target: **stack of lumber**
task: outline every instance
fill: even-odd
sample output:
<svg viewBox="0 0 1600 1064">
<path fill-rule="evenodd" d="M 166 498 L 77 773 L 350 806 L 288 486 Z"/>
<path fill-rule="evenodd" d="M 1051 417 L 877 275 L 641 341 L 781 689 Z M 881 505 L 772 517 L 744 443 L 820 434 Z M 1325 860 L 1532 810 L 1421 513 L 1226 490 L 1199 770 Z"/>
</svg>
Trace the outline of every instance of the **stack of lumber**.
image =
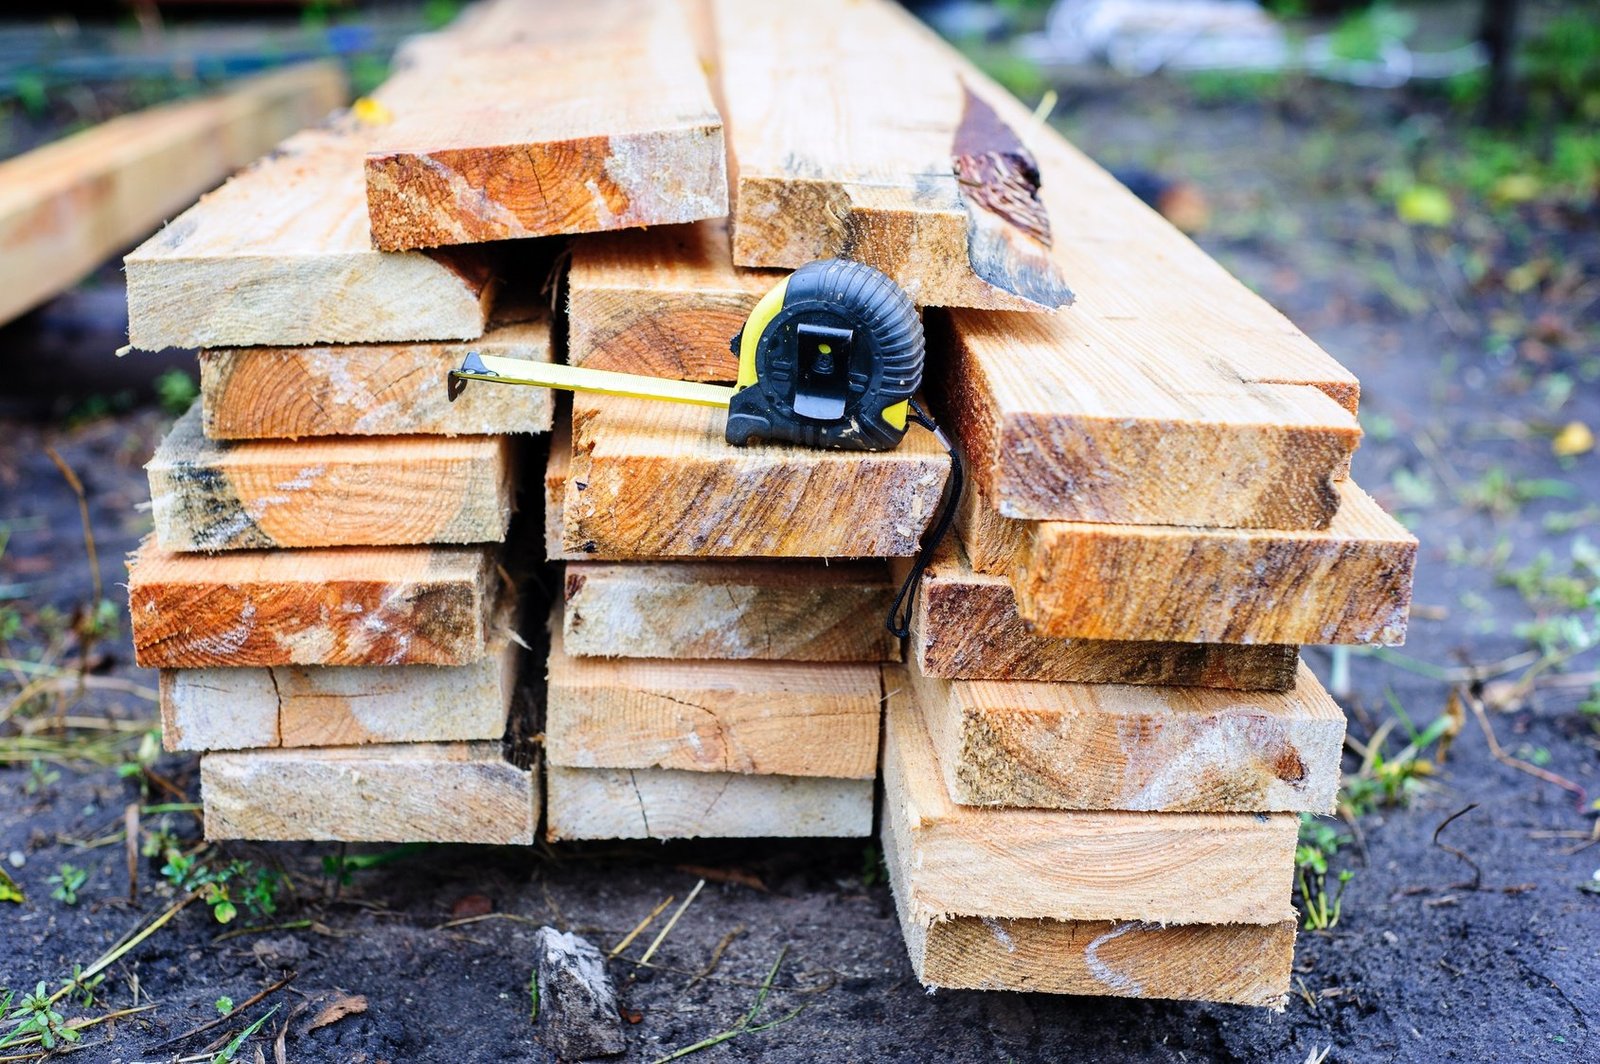
<svg viewBox="0 0 1600 1064">
<path fill-rule="evenodd" d="M 207 835 L 214 838 L 533 842 L 540 815 L 530 696 L 516 686 L 522 648 L 512 515 L 518 507 L 516 433 L 548 432 L 554 406 L 548 393 L 479 389 L 451 404 L 444 377 L 470 350 L 532 361 L 551 359 L 550 311 L 534 299 L 539 279 L 519 272 L 530 258 L 474 245 L 442 251 L 376 250 L 368 210 L 368 167 L 379 147 L 401 160 L 406 142 L 434 144 L 428 111 L 415 102 L 447 73 L 495 51 L 468 29 L 418 44 L 373 101 L 293 137 L 183 214 L 127 258 L 131 341 L 136 348 L 200 348 L 201 398 L 173 429 L 148 465 L 155 531 L 130 560 L 130 596 L 137 661 L 159 669 L 165 744 L 200 753 Z"/>
<path fill-rule="evenodd" d="M 1289 988 L 1296 918 L 1290 895 L 1299 813 L 1331 813 L 1337 800 L 1344 715 L 1297 657 L 1298 644 L 1398 643 L 1404 634 L 1417 542 L 1347 478 L 1358 436 L 1356 379 L 1108 176 L 960 60 L 946 55 L 942 76 L 956 77 L 1020 135 L 1040 174 L 1040 195 L 1053 235 L 1049 255 L 1078 297 L 1071 311 L 1052 315 L 953 309 L 928 313 L 940 366 L 930 395 L 965 457 L 968 479 L 956 536 L 923 576 L 904 669 L 887 669 L 882 842 L 912 963 L 924 985 L 1280 1004 Z"/>
<path fill-rule="evenodd" d="M 178 219 L 127 260 L 133 345 L 202 347 L 202 398 L 149 465 L 157 532 L 131 563 L 139 661 L 161 667 L 167 744 L 202 751 L 204 799 L 213 836 L 532 841 L 541 814 L 547 839 L 879 835 L 914 970 L 925 985 L 1279 1003 L 1288 989 L 1296 922 L 1290 892 L 1298 816 L 1334 808 L 1345 718 L 1298 656 L 1301 644 L 1398 643 L 1404 636 L 1416 542 L 1348 479 L 1360 387 L 1345 369 L 1025 109 L 888 0 L 549 3 L 492 0 L 409 47 L 370 105 L 296 138 Z M 926 556 L 904 645 L 883 624 L 939 510 L 952 467 L 943 444 L 919 426 L 889 453 L 727 444 L 721 410 L 475 384 L 446 406 L 444 374 L 468 350 L 704 382 L 736 379 L 728 341 L 783 270 L 834 254 L 878 266 L 926 308 L 930 368 L 923 395 L 957 445 L 968 474 L 953 535 Z M 500 566 L 522 455 L 522 529 L 539 524 L 556 602 Z M 514 711 L 517 611 L 528 630 L 549 614 L 542 716 Z M 556 306 L 532 305 L 523 252 L 565 233 Z M 548 452 L 511 444 L 505 434 L 548 430 Z M 542 734 L 542 814 L 527 737 Z"/>
<path fill-rule="evenodd" d="M 773 278 L 759 267 L 797 265 L 816 255 L 847 254 L 886 269 L 930 308 L 930 399 L 958 441 L 969 471 L 956 540 L 940 546 L 921 580 L 904 667 L 885 666 L 883 844 L 913 964 L 926 985 L 1278 1003 L 1287 991 L 1296 926 L 1290 895 L 1298 814 L 1331 812 L 1338 787 L 1344 716 L 1297 656 L 1300 643 L 1395 643 L 1403 639 L 1416 541 L 1346 477 L 1359 435 L 1355 378 L 1025 110 L 889 4 L 762 5 L 713 3 L 735 196 L 731 240 L 721 224 L 578 239 L 569 276 L 570 362 L 708 381 L 730 378 L 733 361 L 717 347 Z M 837 479 L 828 455 L 805 456 L 768 481 L 769 462 L 728 453 L 738 473 L 723 473 L 710 419 L 673 410 L 580 401 L 546 472 L 549 556 L 718 558 L 795 552 L 904 557 L 893 530 L 921 528 L 906 475 Z M 687 588 L 690 561 L 630 581 L 639 562 L 567 563 L 566 643 L 639 656 L 743 652 L 751 633 L 806 636 L 805 628 L 729 615 L 752 593 L 745 583 L 716 598 L 724 574 Z M 980 241 L 996 227 L 972 206 L 973 185 L 933 178 L 974 114 L 1015 136 L 986 155 L 1034 163 L 1049 235 L 1018 268 L 986 275 L 976 249 L 1026 249 L 1026 240 Z M 748 758 L 699 731 L 692 750 L 655 748 L 650 765 Z M 827 77 L 773 77 L 789 56 L 829 56 Z M 555 704 L 576 659 L 552 659 L 551 762 L 557 765 Z M 684 712 L 686 735 L 707 697 L 654 694 Z M 630 685 L 647 691 L 668 673 L 629 662 Z M 646 807 L 655 794 L 618 786 L 613 801 Z M 1060 302 L 1062 282 L 1078 297 L 1069 311 L 1030 314 Z"/>
</svg>

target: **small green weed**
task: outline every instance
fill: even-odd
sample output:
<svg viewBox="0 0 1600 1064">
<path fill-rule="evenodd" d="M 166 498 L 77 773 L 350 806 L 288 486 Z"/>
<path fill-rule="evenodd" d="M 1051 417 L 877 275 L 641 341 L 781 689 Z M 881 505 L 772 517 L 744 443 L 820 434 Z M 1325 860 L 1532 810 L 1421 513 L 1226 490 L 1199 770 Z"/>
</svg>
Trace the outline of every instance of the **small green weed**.
<svg viewBox="0 0 1600 1064">
<path fill-rule="evenodd" d="M 1548 478 L 1516 478 L 1503 467 L 1496 465 L 1489 469 L 1475 481 L 1465 485 L 1458 491 L 1458 500 L 1465 505 L 1487 512 L 1497 517 L 1508 517 L 1516 515 L 1526 503 L 1542 499 L 1569 499 L 1577 492 L 1573 485 L 1563 480 Z"/>
<path fill-rule="evenodd" d="M 79 899 L 79 892 L 86 886 L 90 876 L 89 872 L 69 863 L 59 864 L 57 873 L 48 877 L 46 881 L 54 886 L 50 896 L 68 906 L 75 906 Z"/>
<path fill-rule="evenodd" d="M 341 887 L 349 885 L 355 872 L 367 870 L 414 855 L 428 848 L 427 843 L 410 843 L 374 854 L 348 854 L 341 848 L 337 854 L 325 855 L 322 859 L 323 873 Z"/>
<path fill-rule="evenodd" d="M 1373 62 L 1380 59 L 1386 49 L 1393 45 L 1402 43 L 1416 30 L 1416 18 L 1406 13 L 1398 11 L 1387 3 L 1380 2 L 1354 11 L 1342 18 L 1332 31 L 1329 43 L 1332 54 L 1340 59 L 1362 62 Z"/>
<path fill-rule="evenodd" d="M 441 29 L 457 17 L 464 6 L 461 0 L 427 0 L 422 9 L 422 19 L 429 30 Z"/>
<path fill-rule="evenodd" d="M 1303 908 L 1303 921 L 1306 930 L 1327 930 L 1337 925 L 1342 914 L 1342 901 L 1347 887 L 1355 873 L 1349 869 L 1342 869 L 1335 874 L 1335 885 L 1329 887 L 1329 861 L 1350 839 L 1325 822 L 1317 820 L 1312 814 L 1302 812 L 1295 858 L 1298 882 Z"/>
<path fill-rule="evenodd" d="M 274 1005 L 271 1009 L 243 1030 L 212 1058 L 211 1064 L 231 1064 L 235 1059 L 241 1047 L 252 1036 L 277 1012 L 280 1006 Z"/>
<path fill-rule="evenodd" d="M 181 890 L 197 893 L 210 908 L 218 923 L 227 924 L 237 917 L 240 903 L 253 917 L 266 918 L 276 914 L 278 895 L 282 887 L 282 874 L 249 861 L 235 860 L 222 867 L 213 867 L 198 856 L 186 855 L 173 848 L 164 854 L 166 861 L 161 870 L 163 876 Z"/>
<path fill-rule="evenodd" d="M 62 988 L 66 995 L 76 997 L 79 1004 L 85 1008 L 92 1008 L 96 1002 L 96 993 L 105 982 L 105 973 L 97 973 L 92 976 L 86 976 L 81 964 L 74 964 L 72 977 L 63 981 Z"/>
<path fill-rule="evenodd" d="M 30 763 L 28 778 L 24 782 L 24 790 L 27 795 L 36 796 L 44 793 L 60 779 L 60 773 L 41 759 L 35 758 Z"/>
<path fill-rule="evenodd" d="M 14 1013 L 9 1007 L 15 992 L 5 991 L 0 998 L 0 1023 L 13 1022 L 12 1028 L 0 1036 L 0 1049 L 24 1040 L 35 1038 L 44 1050 L 49 1051 L 64 1043 L 76 1043 L 80 1037 L 79 1033 L 66 1025 L 65 1018 L 54 1009 L 53 1001 L 45 982 L 40 981 L 33 993 L 25 996 Z"/>
<path fill-rule="evenodd" d="M 155 390 L 162 409 L 170 416 L 179 417 L 187 411 L 198 396 L 199 390 L 195 378 L 184 370 L 174 368 L 163 373 L 154 380 Z"/>
<path fill-rule="evenodd" d="M 882 851 L 874 845 L 869 845 L 863 848 L 861 880 L 865 887 L 874 887 L 887 881 L 887 871 Z"/>
<path fill-rule="evenodd" d="M 235 1005 L 231 997 L 225 995 L 218 998 L 215 1003 L 215 1007 L 220 1016 L 226 1016 L 230 1014 L 234 1011 Z"/>
</svg>

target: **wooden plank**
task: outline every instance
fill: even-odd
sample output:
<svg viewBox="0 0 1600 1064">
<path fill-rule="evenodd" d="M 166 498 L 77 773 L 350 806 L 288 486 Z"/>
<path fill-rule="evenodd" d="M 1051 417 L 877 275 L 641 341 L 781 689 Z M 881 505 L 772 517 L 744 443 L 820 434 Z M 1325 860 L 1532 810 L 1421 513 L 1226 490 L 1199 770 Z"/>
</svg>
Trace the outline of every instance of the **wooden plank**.
<svg viewBox="0 0 1600 1064">
<path fill-rule="evenodd" d="M 530 319 L 499 324 L 471 343 L 427 342 L 422 343 L 233 348 L 204 351 L 200 354 L 203 431 L 209 439 L 283 439 L 343 435 L 481 435 L 547 432 L 552 426 L 554 402 L 550 390 L 536 388 L 472 387 L 451 402 L 446 398 L 446 377 L 470 351 L 507 358 L 544 362 L 551 361 L 549 314 L 530 311 Z"/>
<path fill-rule="evenodd" d="M 1066 316 L 1005 319 L 956 311 L 931 329 L 949 351 L 943 378 L 946 421 L 958 438 L 972 476 L 1004 517 L 1107 523 L 1317 529 L 1328 527 L 1338 506 L 1337 480 L 1344 476 L 1360 435 L 1354 416 L 1315 387 L 1238 381 L 1233 370 L 1171 331 L 1188 319 L 1127 319 L 1110 326 L 1085 305 Z M 1183 281 L 1152 274 L 1148 284 L 1182 286 Z"/>
<path fill-rule="evenodd" d="M 832 562 L 787 561 L 567 563 L 564 586 L 563 639 L 568 654 L 592 657 L 833 662 L 899 661 L 899 643 L 884 623 L 897 586 L 880 562 Z"/>
<path fill-rule="evenodd" d="M 290 749 L 208 753 L 201 758 L 201 795 L 204 806 L 206 838 L 273 841 L 438 842 L 527 845 L 535 841 L 541 803 L 535 770 L 521 768 L 504 759 L 500 742 L 394 744 L 359 748 Z"/>
<path fill-rule="evenodd" d="M 928 989 L 1002 990 L 1100 996 L 1213 1001 L 1281 1009 L 1290 985 L 1297 920 L 1291 919 L 1269 924 L 1198 924 L 1171 926 L 1135 921 L 1072 921 L 921 914 L 913 916 L 904 898 L 919 871 L 902 858 L 887 826 L 882 835 L 884 854 L 911 963 L 918 981 Z"/>
<path fill-rule="evenodd" d="M 871 833 L 874 781 L 823 778 L 696 772 L 667 769 L 587 769 L 547 766 L 546 837 L 551 841 L 590 839 L 801 837 L 865 837 Z"/>
<path fill-rule="evenodd" d="M 0 322 L 5 322 L 81 281 L 102 262 L 145 236 L 208 189 L 291 134 L 315 122 L 345 101 L 346 89 L 339 65 L 321 60 L 239 80 L 218 95 L 153 108 L 125 115 L 0 163 Z"/>
<path fill-rule="evenodd" d="M 1369 643 L 1396 645 L 1404 642 L 1418 541 L 1351 481 L 1339 484 L 1340 509 L 1331 526 L 1325 531 L 1230 530 L 1049 522 L 1030 524 L 985 515 L 975 522 L 967 518 L 983 504 L 964 502 L 962 537 L 975 559 L 1009 574 L 1020 615 L 1040 635 L 1089 639 L 1147 639 L 1202 643 L 1320 644 Z"/>
<path fill-rule="evenodd" d="M 600 369 L 698 381 L 733 381 L 737 377 L 738 359 L 729 346 L 760 297 L 784 275 L 776 272 L 735 268 L 725 220 L 718 219 L 685 226 L 587 236 L 574 241 L 567 280 L 569 329 L 567 356 L 570 363 Z"/>
<path fill-rule="evenodd" d="M 146 669 L 306 665 L 468 665 L 487 654 L 497 586 L 494 551 L 484 548 L 348 548 L 293 551 L 244 551 L 210 556 L 167 552 L 149 537 L 129 560 L 129 597 L 135 662 Z"/>
<path fill-rule="evenodd" d="M 130 344 L 137 349 L 191 348 L 474 339 L 483 333 L 494 288 L 490 254 L 475 248 L 384 255 L 370 246 L 360 163 L 371 132 L 346 115 L 288 139 L 273 153 L 205 197 L 126 257 Z"/>
<path fill-rule="evenodd" d="M 897 450 L 886 452 L 825 451 L 778 443 L 733 447 L 724 438 L 725 411 L 669 403 L 578 395 L 573 398 L 572 447 L 563 512 L 565 548 L 599 557 L 889 557 L 914 555 L 922 532 L 936 514 L 950 460 L 931 433 L 914 425 Z"/>
<path fill-rule="evenodd" d="M 356 746 L 389 743 L 499 740 L 504 734 L 514 688 L 520 647 L 501 636 L 483 659 L 463 666 L 285 666 L 266 668 L 163 669 L 159 675 L 163 744 L 169 751 L 202 751 L 283 747 Z"/>
<path fill-rule="evenodd" d="M 842 255 L 868 262 L 896 279 L 918 303 L 1026 311 L 1068 304 L 1072 277 L 1057 265 L 1049 221 L 1041 219 L 1027 160 L 1013 151 L 1030 120 L 1001 124 L 987 108 L 970 106 L 963 75 L 938 39 L 889 4 L 826 0 L 805 4 L 718 0 L 714 5 L 724 107 L 729 126 L 730 169 L 736 179 L 733 255 L 739 265 L 795 268 L 812 259 Z"/>
<path fill-rule="evenodd" d="M 902 668 L 885 667 L 887 704 L 884 746 L 885 820 L 891 823 L 900 852 L 922 873 L 907 886 L 907 906 L 918 921 L 946 914 L 1068 920 L 1138 920 L 1164 924 L 1217 923 L 1275 924 L 1295 917 L 1290 901 L 1298 818 L 1292 814 L 1097 812 L 960 806 L 951 801 L 935 750 Z"/>
<path fill-rule="evenodd" d="M 918 672 L 943 679 L 1172 685 L 1247 690 L 1283 691 L 1293 687 L 1298 659 L 1296 647 L 1270 644 L 1240 645 L 1117 640 L 1053 638 L 1036 634 L 1020 617 L 1011 583 L 1005 576 L 975 572 L 960 544 L 951 539 L 936 554 L 922 578 L 910 624 L 909 650 Z M 898 563 L 901 579 L 908 563 Z"/>
<path fill-rule="evenodd" d="M 873 780 L 877 772 L 881 693 L 878 667 L 868 664 L 749 661 L 661 661 L 581 658 L 566 655 L 558 624 L 554 624 L 548 667 L 545 749 L 550 764 L 576 768 L 679 769 L 690 771 Z"/>
<path fill-rule="evenodd" d="M 512 509 L 512 443 L 507 437 L 389 437 L 219 442 L 204 438 L 198 402 L 173 428 L 147 465 L 157 539 L 165 549 L 216 551 L 248 548 L 475 543 L 503 540 Z"/>
<path fill-rule="evenodd" d="M 567 478 L 571 456 L 570 412 L 559 405 L 555 416 L 543 482 L 545 555 L 548 561 L 579 560 L 592 556 L 580 551 L 566 550 L 563 514 Z"/>
<path fill-rule="evenodd" d="M 541 0 L 499 0 L 490 11 L 459 30 L 424 38 L 402 52 L 402 73 L 374 94 L 394 117 L 374 140 L 364 163 L 372 242 L 383 251 L 685 222 L 727 214 L 727 189 L 722 128 L 681 5 L 647 0 L 595 0 L 576 6 Z"/>
<path fill-rule="evenodd" d="M 1113 684 L 943 680 L 907 670 L 951 798 L 962 805 L 1168 812 L 1334 812 L 1346 722 L 1342 711 L 1302 663 L 1294 689 L 1287 692 L 1236 692 L 1187 687 L 1156 687 Z"/>
</svg>

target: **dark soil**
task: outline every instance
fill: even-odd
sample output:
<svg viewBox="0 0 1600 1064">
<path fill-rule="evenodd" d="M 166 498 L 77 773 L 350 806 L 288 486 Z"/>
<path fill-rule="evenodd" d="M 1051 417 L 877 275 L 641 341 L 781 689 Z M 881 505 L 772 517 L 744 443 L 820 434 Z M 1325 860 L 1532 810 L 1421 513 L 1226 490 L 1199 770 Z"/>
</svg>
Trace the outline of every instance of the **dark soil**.
<svg viewBox="0 0 1600 1064">
<path fill-rule="evenodd" d="M 631 1020 L 629 1061 L 649 1061 L 737 1024 L 780 955 L 783 962 L 757 1024 L 802 1010 L 786 1023 L 696 1053 L 692 1060 L 1013 1060 L 1300 1061 L 1389 1060 L 1600 1060 L 1600 895 L 1593 893 L 1600 847 L 1581 848 L 1595 822 L 1575 796 L 1495 758 L 1471 714 L 1437 774 L 1407 803 L 1360 817 L 1360 839 L 1333 859 L 1354 872 L 1336 929 L 1300 935 L 1293 993 L 1282 1013 L 1223 1006 L 970 992 L 924 993 L 912 976 L 874 850 L 863 842 L 621 844 L 511 850 L 435 846 L 353 874 L 341 890 L 323 872 L 331 845 L 227 845 L 225 853 L 286 869 L 298 895 L 269 922 L 299 926 L 228 937 L 200 906 L 191 906 L 111 970 L 105 1001 L 158 1007 L 86 1033 L 79 1061 L 158 1060 L 199 1053 L 242 1020 L 174 1045 L 166 1040 L 216 1017 L 219 995 L 240 1002 L 294 971 L 266 1034 L 311 996 L 336 990 L 366 996 L 367 1010 L 310 1033 L 302 1011 L 284 1040 L 291 1061 L 488 1061 L 549 1058 L 529 1014 L 530 939 L 539 922 L 577 930 L 608 950 L 669 895 L 681 902 L 702 876 L 709 881 L 643 970 L 618 960 L 610 967 Z M 1491 215 L 1463 200 L 1449 230 L 1407 229 L 1372 184 L 1372 169 L 1395 163 L 1397 125 L 1436 121 L 1415 100 L 1326 89 L 1206 105 L 1168 83 L 1092 87 L 1064 95 L 1067 128 L 1083 147 L 1111 163 L 1137 163 L 1196 181 L 1210 197 L 1215 222 L 1203 242 L 1361 376 L 1366 437 L 1355 478 L 1410 523 L 1423 541 L 1407 659 L 1443 670 L 1496 662 L 1529 648 L 1512 627 L 1536 615 L 1501 575 L 1548 551 L 1564 565 L 1579 534 L 1597 538 L 1600 458 L 1555 458 L 1550 433 L 1570 420 L 1600 427 L 1594 281 L 1600 261 L 1594 211 L 1534 204 Z M 142 862 L 133 904 L 120 836 L 124 804 L 139 800 L 139 785 L 108 766 L 69 762 L 35 795 L 27 762 L 0 768 L 0 859 L 29 896 L 25 905 L 0 905 L 0 987 L 53 986 L 171 902 L 154 862 Z M 141 466 L 164 425 L 159 412 L 146 408 L 68 428 L 12 416 L 0 426 L 0 528 L 9 528 L 0 585 L 20 585 L 31 631 L 93 596 L 73 495 L 43 449 L 51 444 L 85 481 L 106 584 L 122 580 L 121 558 L 148 526 Z M 1504 749 L 1600 793 L 1600 732 L 1579 709 L 1586 687 L 1539 686 L 1525 699 L 1492 698 L 1490 723 Z M 1398 711 L 1422 726 L 1444 711 L 1450 685 L 1376 656 L 1351 659 L 1350 733 L 1363 740 Z M 1497 278 L 1538 253 L 1591 282 L 1509 292 Z M 66 861 L 92 871 L 75 907 L 51 899 L 47 877 Z M 149 717 L 152 707 L 126 695 L 93 694 L 73 714 Z M 153 771 L 190 797 L 198 792 L 194 759 L 162 757 Z M 95 668 L 151 685 L 154 676 L 131 667 L 125 633 Z M 61 358 L 75 375 L 91 375 L 111 351 L 101 342 Z M 1547 479 L 1565 484 L 1561 497 L 1518 501 L 1516 488 Z M 1483 252 L 1492 265 L 1474 284 L 1457 266 L 1462 249 Z M 478 912 L 485 896 L 499 916 L 446 928 L 454 913 Z M 171 831 L 197 838 L 194 816 L 167 814 Z M 16 327 L 0 335 L 11 359 L 27 357 Z M 1326 678 L 1329 654 L 1309 649 L 1307 658 Z M 1512 488 L 1481 487 L 1496 465 Z M 1507 497 L 1497 513 L 1464 499 Z M 628 952 L 637 957 L 662 918 Z M 1472 804 L 1437 840 L 1442 822 Z"/>
</svg>

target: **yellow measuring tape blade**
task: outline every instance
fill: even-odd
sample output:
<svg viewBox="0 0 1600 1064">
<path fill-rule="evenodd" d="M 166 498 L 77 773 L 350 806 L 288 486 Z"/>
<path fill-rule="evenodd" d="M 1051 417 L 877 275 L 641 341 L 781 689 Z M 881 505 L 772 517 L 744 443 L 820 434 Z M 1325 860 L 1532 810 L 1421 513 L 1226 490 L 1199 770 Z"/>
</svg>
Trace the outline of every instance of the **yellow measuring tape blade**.
<svg viewBox="0 0 1600 1064">
<path fill-rule="evenodd" d="M 735 390 L 730 387 L 585 368 L 562 364 L 538 362 L 482 355 L 480 360 L 488 373 L 454 372 L 458 378 L 520 384 L 570 391 L 653 399 L 697 405 L 726 408 Z"/>
</svg>

